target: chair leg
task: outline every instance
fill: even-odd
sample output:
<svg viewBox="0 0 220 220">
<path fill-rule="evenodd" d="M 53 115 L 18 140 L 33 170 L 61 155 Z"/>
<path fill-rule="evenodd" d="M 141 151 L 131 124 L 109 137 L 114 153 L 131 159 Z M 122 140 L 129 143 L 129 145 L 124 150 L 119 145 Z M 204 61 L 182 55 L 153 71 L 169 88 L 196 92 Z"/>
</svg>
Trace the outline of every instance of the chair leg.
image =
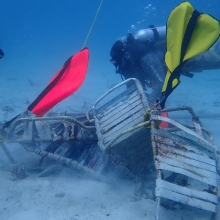
<svg viewBox="0 0 220 220">
<path fill-rule="evenodd" d="M 160 201 L 161 199 L 158 195 L 156 198 L 156 213 L 155 220 L 159 220 L 160 218 Z M 162 177 L 162 171 L 161 170 L 157 170 L 157 179 L 161 179 Z M 157 185 L 156 187 L 155 191 L 157 189 Z"/>
<path fill-rule="evenodd" d="M 211 216 L 210 220 L 216 220 L 219 219 L 215 216 L 217 216 L 216 213 L 212 213 Z"/>
<path fill-rule="evenodd" d="M 7 148 L 4 143 L 0 142 L 2 143 L 0 143 L 1 147 L 9 160 L 11 163 L 12 164 L 16 164 L 15 160 L 13 158 Z"/>
<path fill-rule="evenodd" d="M 160 216 L 160 197 L 156 197 L 156 213 L 155 220 L 159 220 Z"/>
</svg>

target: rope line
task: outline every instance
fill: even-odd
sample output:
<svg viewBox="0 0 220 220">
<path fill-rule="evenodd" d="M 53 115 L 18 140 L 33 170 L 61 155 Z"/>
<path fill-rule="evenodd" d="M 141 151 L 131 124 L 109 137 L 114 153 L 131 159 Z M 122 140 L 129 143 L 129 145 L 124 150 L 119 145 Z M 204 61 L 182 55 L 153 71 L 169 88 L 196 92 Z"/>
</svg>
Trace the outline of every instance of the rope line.
<svg viewBox="0 0 220 220">
<path fill-rule="evenodd" d="M 99 12 L 102 5 L 103 0 L 101 0 L 100 4 L 97 11 L 91 26 L 86 38 L 82 47 L 82 50 L 84 48 L 87 41 L 89 37 L 95 22 Z"/>
</svg>

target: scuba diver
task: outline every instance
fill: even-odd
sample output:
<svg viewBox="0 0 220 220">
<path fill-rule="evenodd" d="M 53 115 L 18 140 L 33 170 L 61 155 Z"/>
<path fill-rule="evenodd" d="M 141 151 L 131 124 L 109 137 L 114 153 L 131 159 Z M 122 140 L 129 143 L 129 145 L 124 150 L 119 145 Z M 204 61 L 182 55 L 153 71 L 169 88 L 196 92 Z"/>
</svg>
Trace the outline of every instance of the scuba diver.
<svg viewBox="0 0 220 220">
<path fill-rule="evenodd" d="M 133 78 L 137 78 L 141 83 L 145 92 L 149 86 L 152 90 L 152 92 L 146 96 L 148 96 L 149 105 L 152 107 L 156 104 L 156 100 L 160 98 L 163 85 L 167 70 L 166 64 L 164 59 L 166 51 L 166 26 L 157 27 L 151 26 L 146 29 L 142 29 L 136 32 L 134 36 L 129 33 L 126 40 L 117 40 L 113 45 L 110 52 L 111 59 L 111 63 L 116 67 L 116 73 L 120 74 L 123 79 Z M 212 47 L 208 50 L 202 53 L 187 60 L 182 67 L 181 74 L 192 78 L 193 74 L 189 72 L 200 72 L 204 70 L 220 69 L 220 39 L 218 39 Z"/>
<path fill-rule="evenodd" d="M 0 48 L 0 60 L 2 57 L 3 59 L 4 53 Z"/>
<path fill-rule="evenodd" d="M 170 14 L 167 21 L 166 26 L 157 27 L 151 26 L 148 28 L 137 31 L 135 35 L 129 34 L 125 40 L 117 40 L 113 45 L 110 52 L 111 62 L 116 68 L 116 73 L 121 74 L 122 79 L 137 78 L 140 82 L 145 90 L 151 86 L 152 92 L 147 96 L 150 108 L 164 109 L 167 98 L 180 83 L 180 75 L 184 75 L 190 77 L 194 76 L 191 72 L 200 72 L 204 70 L 220 69 L 220 30 L 219 21 L 208 14 L 200 13 L 191 6 L 189 2 L 183 2 L 174 9 Z M 179 172 L 171 172 L 171 175 L 165 178 L 165 180 L 172 183 L 176 181 L 177 185 L 186 186 L 188 183 L 187 177 Z"/>
</svg>

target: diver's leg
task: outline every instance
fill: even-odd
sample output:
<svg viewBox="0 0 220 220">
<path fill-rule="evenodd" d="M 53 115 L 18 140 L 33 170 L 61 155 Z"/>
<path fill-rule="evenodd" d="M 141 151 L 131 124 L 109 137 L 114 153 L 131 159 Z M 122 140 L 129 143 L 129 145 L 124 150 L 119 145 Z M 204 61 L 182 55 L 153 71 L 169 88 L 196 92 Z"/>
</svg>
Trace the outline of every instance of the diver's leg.
<svg viewBox="0 0 220 220">
<path fill-rule="evenodd" d="M 220 36 L 217 41 L 215 43 L 209 50 L 210 51 L 212 51 L 220 55 Z"/>
<path fill-rule="evenodd" d="M 220 69 L 220 52 L 219 54 L 212 50 L 209 50 L 205 52 L 192 58 L 187 61 L 186 62 L 182 69 L 183 72 L 191 72 L 189 71 L 196 72 L 200 72 L 204 70 L 207 70 Z M 220 50 L 220 46 L 219 44 L 219 48 Z"/>
</svg>

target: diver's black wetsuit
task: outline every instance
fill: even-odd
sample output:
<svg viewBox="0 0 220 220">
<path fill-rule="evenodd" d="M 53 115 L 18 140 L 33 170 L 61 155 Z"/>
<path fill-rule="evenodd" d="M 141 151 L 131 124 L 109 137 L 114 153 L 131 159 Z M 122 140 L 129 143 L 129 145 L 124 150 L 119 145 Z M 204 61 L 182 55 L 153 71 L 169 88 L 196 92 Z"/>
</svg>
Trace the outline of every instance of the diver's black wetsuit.
<svg viewBox="0 0 220 220">
<path fill-rule="evenodd" d="M 166 71 L 165 63 L 163 61 L 163 53 L 159 50 L 155 49 L 153 50 L 148 52 L 143 56 L 141 60 L 141 64 L 145 78 L 145 82 L 147 81 L 149 82 L 151 87 L 152 87 L 152 91 L 148 98 L 149 105 L 152 105 L 161 95 L 161 90 L 164 82 Z"/>
<path fill-rule="evenodd" d="M 131 66 L 128 68 L 120 71 L 120 75 L 121 73 L 123 75 L 125 79 L 132 78 L 137 78 L 141 83 L 145 91 L 147 87 L 151 87 L 152 91 L 150 95 L 148 95 L 148 99 L 149 105 L 153 105 L 158 98 L 160 97 L 161 93 L 161 91 L 165 77 L 166 71 L 166 67 L 164 61 L 164 54 L 160 49 L 152 48 L 152 49 L 148 51 L 141 57 L 139 62 L 135 65 Z"/>
<path fill-rule="evenodd" d="M 165 49 L 166 42 L 164 41 L 157 42 L 152 46 L 144 48 L 137 40 L 131 39 L 131 43 L 128 47 L 122 48 L 130 54 L 129 58 L 125 58 L 125 56 L 121 56 L 121 60 L 119 60 L 117 72 L 124 76 L 125 79 L 132 78 L 137 78 L 141 83 L 145 90 L 150 81 L 150 86 L 152 87 L 152 91 L 148 97 L 149 105 L 152 106 L 161 95 L 163 85 L 167 70 L 164 59 L 166 48 Z M 193 72 L 200 72 L 204 70 L 220 69 L 220 39 L 215 43 L 215 48 L 211 48 L 211 49 L 192 58 L 186 61 L 182 68 L 182 73 Z M 111 55 L 114 58 L 112 51 L 115 49 L 113 44 Z M 134 49 L 136 47 L 139 49 Z M 116 50 L 117 53 L 117 47 Z M 129 49 L 132 48 L 132 50 Z"/>
</svg>

